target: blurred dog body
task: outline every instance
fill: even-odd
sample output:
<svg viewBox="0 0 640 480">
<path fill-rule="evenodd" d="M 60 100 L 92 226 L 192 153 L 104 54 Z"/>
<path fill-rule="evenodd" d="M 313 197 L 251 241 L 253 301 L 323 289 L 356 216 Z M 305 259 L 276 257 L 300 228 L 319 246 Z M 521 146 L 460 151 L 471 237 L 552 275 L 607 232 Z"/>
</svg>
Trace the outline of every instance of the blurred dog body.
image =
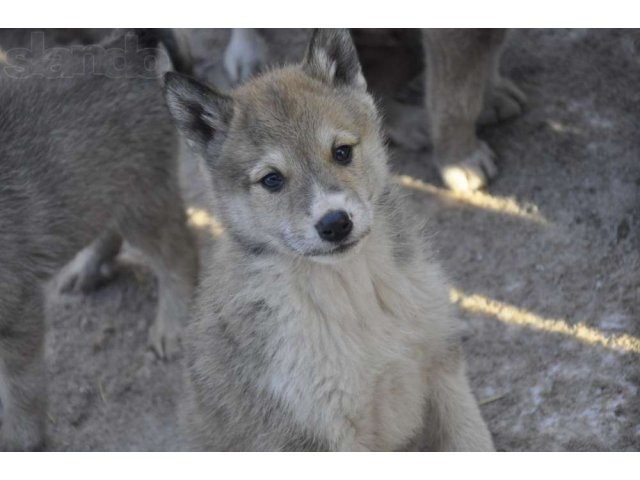
<svg viewBox="0 0 640 480">
<path fill-rule="evenodd" d="M 43 316 L 43 284 L 68 262 L 60 279 L 63 290 L 89 290 L 112 273 L 114 260 L 124 239 L 145 253 L 158 277 L 159 299 L 157 317 L 150 334 L 151 345 L 164 357 L 176 350 L 180 322 L 186 317 L 196 264 L 194 245 L 186 226 L 185 213 L 178 182 L 178 138 L 163 101 L 158 75 L 145 62 L 158 59 L 158 36 L 146 31 L 135 34 L 122 32 L 100 45 L 66 51 L 65 56 L 47 55 L 5 65 L 0 80 L 0 245 L 0 400 L 4 411 L 0 433 L 0 449 L 27 450 L 43 447 L 46 412 L 46 383 L 43 356 L 44 321 Z M 113 64 L 116 53 L 122 63 Z"/>
</svg>

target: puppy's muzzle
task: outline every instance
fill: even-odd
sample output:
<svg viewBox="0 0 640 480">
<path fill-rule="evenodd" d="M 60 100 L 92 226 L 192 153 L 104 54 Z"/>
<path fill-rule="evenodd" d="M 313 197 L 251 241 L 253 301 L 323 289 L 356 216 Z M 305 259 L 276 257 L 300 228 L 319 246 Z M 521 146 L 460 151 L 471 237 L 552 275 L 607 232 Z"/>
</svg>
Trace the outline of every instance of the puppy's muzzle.
<svg viewBox="0 0 640 480">
<path fill-rule="evenodd" d="M 341 209 L 337 211 L 333 210 L 325 214 L 317 223 L 315 227 L 319 235 L 323 240 L 334 243 L 342 242 L 351 232 L 353 228 L 353 224 L 347 213 Z"/>
</svg>

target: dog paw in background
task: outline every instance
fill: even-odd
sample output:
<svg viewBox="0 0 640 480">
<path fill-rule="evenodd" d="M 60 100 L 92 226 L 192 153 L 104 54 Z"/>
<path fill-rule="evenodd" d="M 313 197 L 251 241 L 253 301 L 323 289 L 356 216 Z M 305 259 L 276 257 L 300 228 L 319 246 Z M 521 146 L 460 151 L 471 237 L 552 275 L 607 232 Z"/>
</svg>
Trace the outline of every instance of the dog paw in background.
<svg viewBox="0 0 640 480">
<path fill-rule="evenodd" d="M 422 151 L 426 149 L 430 146 L 428 125 L 425 120 L 426 116 L 425 110 L 422 106 L 416 105 L 402 104 L 393 100 L 385 104 L 385 117 L 386 121 L 385 126 L 387 137 L 391 143 L 402 148 L 413 151 Z"/>
<path fill-rule="evenodd" d="M 526 106 L 527 98 L 520 88 L 511 80 L 502 76 L 487 88 L 483 109 L 478 120 L 478 125 L 482 126 L 495 124 L 512 119 L 522 114 Z"/>
<path fill-rule="evenodd" d="M 451 190 L 459 192 L 467 192 L 477 190 L 486 186 L 489 180 L 494 178 L 498 172 L 495 162 L 496 155 L 486 143 L 479 140 L 477 148 L 469 155 L 458 161 L 443 165 L 439 168 L 442 179 L 445 185 Z"/>
<path fill-rule="evenodd" d="M 61 293 L 88 293 L 94 291 L 112 279 L 116 272 L 116 258 L 122 248 L 122 237 L 114 232 L 106 231 L 96 239 L 96 240 L 76 254 L 74 258 L 61 270 L 57 277 L 57 290 Z"/>
<path fill-rule="evenodd" d="M 261 71 L 265 66 L 268 60 L 268 47 L 266 42 L 255 29 L 232 29 L 230 41 L 225 51 L 223 61 L 224 67 L 229 79 L 234 86 L 242 83 Z"/>
</svg>

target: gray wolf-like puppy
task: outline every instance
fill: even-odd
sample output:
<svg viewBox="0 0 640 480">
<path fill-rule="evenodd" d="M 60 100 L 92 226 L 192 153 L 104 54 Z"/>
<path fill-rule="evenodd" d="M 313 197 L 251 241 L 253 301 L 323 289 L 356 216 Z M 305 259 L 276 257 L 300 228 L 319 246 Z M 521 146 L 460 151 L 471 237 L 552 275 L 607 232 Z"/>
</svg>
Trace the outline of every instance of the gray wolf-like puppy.
<svg viewBox="0 0 640 480">
<path fill-rule="evenodd" d="M 166 74 L 166 98 L 180 130 L 206 162 L 215 199 L 214 209 L 227 229 L 225 240 L 206 262 L 209 271 L 203 277 L 186 341 L 187 369 L 185 391 L 180 414 L 188 448 L 210 450 L 394 450 L 406 448 L 419 437 L 426 447 L 441 450 L 492 450 L 492 440 L 467 381 L 457 326 L 450 309 L 446 280 L 430 252 L 424 236 L 390 177 L 378 113 L 367 89 L 349 32 L 321 30 L 314 32 L 303 64 L 270 71 L 225 95 L 178 74 Z"/>
<path fill-rule="evenodd" d="M 43 360 L 43 284 L 72 259 L 65 269 L 60 283 L 64 290 L 90 290 L 111 271 L 123 238 L 148 255 L 159 282 L 159 306 L 149 339 L 160 355 L 170 354 L 176 347 L 179 323 L 186 317 L 196 262 L 178 184 L 178 138 L 165 104 L 158 75 L 150 73 L 146 64 L 158 52 L 154 34 L 122 34 L 100 46 L 88 47 L 63 57 L 33 59 L 33 64 L 7 65 L 0 79 L 0 266 L 0 399 L 4 411 L 0 433 L 0 450 L 29 450 L 43 447 L 46 412 L 45 366 Z M 114 53 L 123 52 L 122 64 L 113 65 Z M 88 57 L 94 70 L 86 71 Z"/>
<path fill-rule="evenodd" d="M 448 188 L 459 191 L 475 190 L 486 186 L 489 180 L 497 175 L 495 155 L 488 145 L 476 136 L 476 126 L 500 122 L 519 115 L 524 107 L 527 98 L 520 89 L 500 72 L 500 60 L 508 32 L 504 29 L 423 29 L 419 32 L 398 32 L 392 29 L 356 29 L 356 41 L 360 43 L 390 41 L 392 37 L 401 43 L 422 44 L 426 73 L 424 77 L 424 103 L 427 109 L 404 106 L 393 99 L 383 97 L 383 109 L 385 113 L 389 138 L 395 143 L 409 149 L 423 149 L 428 143 L 432 146 L 435 160 L 443 181 Z M 268 60 L 268 49 L 263 38 L 255 29 L 233 29 L 230 42 L 224 54 L 224 66 L 231 81 L 235 83 L 245 81 L 265 67 Z"/>
</svg>

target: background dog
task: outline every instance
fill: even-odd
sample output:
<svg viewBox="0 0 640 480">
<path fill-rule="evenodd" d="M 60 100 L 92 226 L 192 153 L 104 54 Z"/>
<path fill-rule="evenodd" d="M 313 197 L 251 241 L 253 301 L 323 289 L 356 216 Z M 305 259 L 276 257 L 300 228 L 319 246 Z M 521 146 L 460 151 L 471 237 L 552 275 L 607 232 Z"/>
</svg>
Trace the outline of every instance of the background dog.
<svg viewBox="0 0 640 480">
<path fill-rule="evenodd" d="M 22 57 L 21 61 L 5 66 L 0 82 L 0 161 L 0 328 L 0 398 L 4 412 L 0 436 L 0 449 L 24 450 L 42 447 L 46 414 L 46 383 L 43 360 L 43 283 L 85 247 L 65 269 L 59 282 L 62 289 L 80 291 L 90 289 L 113 273 L 113 262 L 124 238 L 147 255 L 160 283 L 157 317 L 150 334 L 150 342 L 160 356 L 169 356 L 176 351 L 180 324 L 186 316 L 196 265 L 196 255 L 185 221 L 185 211 L 178 186 L 177 163 L 179 143 L 162 98 L 157 72 L 145 62 L 158 60 L 158 37 L 152 32 L 121 34 L 99 46 L 61 51 L 39 58 Z"/>
</svg>

